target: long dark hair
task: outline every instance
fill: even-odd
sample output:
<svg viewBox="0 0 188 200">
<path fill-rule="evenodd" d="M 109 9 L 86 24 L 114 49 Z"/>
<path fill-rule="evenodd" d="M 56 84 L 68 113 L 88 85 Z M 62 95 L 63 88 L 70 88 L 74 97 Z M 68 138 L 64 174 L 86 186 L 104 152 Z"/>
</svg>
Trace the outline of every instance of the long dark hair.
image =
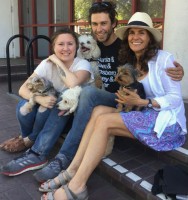
<svg viewBox="0 0 188 200">
<path fill-rule="evenodd" d="M 140 58 L 139 60 L 139 64 L 141 67 L 141 69 L 140 70 L 144 72 L 148 72 L 148 61 L 155 57 L 157 53 L 160 48 L 160 44 L 155 40 L 153 36 L 150 32 L 146 30 L 148 32 L 150 39 L 150 41 L 147 47 L 147 48 L 144 53 Z M 127 29 L 125 33 L 123 38 L 121 47 L 119 53 L 119 62 L 122 64 L 129 63 L 133 65 L 135 67 L 137 60 L 136 62 L 135 54 L 130 48 L 128 42 L 128 38 L 129 30 L 131 29 Z"/>
</svg>

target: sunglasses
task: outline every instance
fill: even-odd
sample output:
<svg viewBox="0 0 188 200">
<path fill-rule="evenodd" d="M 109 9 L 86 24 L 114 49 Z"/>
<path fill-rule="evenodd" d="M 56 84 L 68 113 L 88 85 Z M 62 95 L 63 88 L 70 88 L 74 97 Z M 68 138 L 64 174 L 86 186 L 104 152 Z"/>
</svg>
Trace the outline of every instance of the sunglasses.
<svg viewBox="0 0 188 200">
<path fill-rule="evenodd" d="M 109 2 L 96 2 L 92 4 L 92 7 L 110 7 L 113 5 Z"/>
</svg>

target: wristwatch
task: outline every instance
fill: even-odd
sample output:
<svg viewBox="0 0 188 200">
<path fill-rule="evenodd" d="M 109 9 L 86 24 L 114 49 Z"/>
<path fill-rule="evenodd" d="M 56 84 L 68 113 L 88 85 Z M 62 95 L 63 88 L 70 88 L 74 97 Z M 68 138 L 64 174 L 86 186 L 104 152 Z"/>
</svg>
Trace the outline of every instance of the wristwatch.
<svg viewBox="0 0 188 200">
<path fill-rule="evenodd" d="M 153 107 L 151 99 L 147 99 L 149 100 L 149 103 L 147 105 L 148 108 L 152 108 Z"/>
</svg>

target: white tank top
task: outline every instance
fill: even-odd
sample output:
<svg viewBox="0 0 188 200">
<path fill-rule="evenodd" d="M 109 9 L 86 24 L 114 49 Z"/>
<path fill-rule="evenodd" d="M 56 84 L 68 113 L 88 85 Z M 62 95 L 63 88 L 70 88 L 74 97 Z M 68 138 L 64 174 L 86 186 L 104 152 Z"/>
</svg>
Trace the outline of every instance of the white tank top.
<svg viewBox="0 0 188 200">
<path fill-rule="evenodd" d="M 154 98 L 154 95 L 152 91 L 149 83 L 148 74 L 144 77 L 145 78 L 139 81 L 139 82 L 143 84 L 144 90 L 145 90 L 146 98 Z"/>
</svg>

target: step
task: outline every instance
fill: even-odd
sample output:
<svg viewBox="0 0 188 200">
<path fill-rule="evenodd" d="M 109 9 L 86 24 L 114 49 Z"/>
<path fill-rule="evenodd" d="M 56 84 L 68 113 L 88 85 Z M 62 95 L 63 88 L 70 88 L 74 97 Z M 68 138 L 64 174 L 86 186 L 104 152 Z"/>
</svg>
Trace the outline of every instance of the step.
<svg viewBox="0 0 188 200">
<path fill-rule="evenodd" d="M 111 184 L 135 200 L 166 200 L 164 193 L 156 196 L 152 195 L 151 190 L 153 183 L 153 179 L 155 174 L 158 170 L 166 165 L 173 164 L 180 164 L 188 166 L 188 138 L 183 146 L 175 150 L 168 152 L 157 152 L 148 148 L 137 141 L 127 138 L 121 137 L 117 137 L 120 139 L 116 139 L 114 148 L 111 154 L 103 159 L 98 166 L 95 171 L 96 173 L 104 178 Z M 188 117 L 188 102 L 185 102 L 186 117 Z M 65 138 L 66 134 L 62 136 Z"/>
<path fill-rule="evenodd" d="M 188 165 L 188 148 L 186 149 L 182 147 L 170 152 L 162 152 L 158 153 L 148 148 L 136 141 L 129 139 L 125 138 L 121 138 L 120 148 L 117 147 L 118 143 L 117 141 L 112 153 L 108 156 L 102 159 L 101 163 L 99 165 L 96 170 L 96 172 L 107 180 L 113 185 L 130 196 L 135 200 L 155 200 L 166 199 L 163 193 L 156 196 L 152 195 L 151 190 L 155 173 L 161 168 L 168 164 L 175 164 L 180 163 L 178 164 Z M 125 146 L 122 149 L 122 144 Z"/>
<path fill-rule="evenodd" d="M 12 73 L 11 77 L 12 83 L 13 85 L 14 83 L 14 81 L 25 80 L 28 78 L 27 74 L 22 72 L 23 73 L 20 72 L 18 73 Z M 0 74 L 0 82 L 7 82 L 8 81 L 8 77 L 7 74 Z"/>
<path fill-rule="evenodd" d="M 96 170 L 96 172 L 107 180 L 113 185 L 130 196 L 135 200 L 155 200 L 166 199 L 163 193 L 156 196 L 152 195 L 151 190 L 153 183 L 155 173 L 161 168 L 168 164 L 174 165 L 175 164 L 180 164 L 188 166 L 188 136 L 186 135 L 187 139 L 184 145 L 180 147 L 175 150 L 168 152 L 157 152 L 150 149 L 146 147 L 140 143 L 138 141 L 120 137 L 116 140 L 114 148 L 112 152 L 109 156 L 103 158 Z M 188 102 L 184 100 L 185 104 L 186 118 L 188 119 Z M 187 122 L 187 128 L 188 126 L 188 121 Z"/>
<path fill-rule="evenodd" d="M 25 72 L 26 73 L 27 72 L 27 68 L 26 64 L 22 64 L 24 65 L 15 65 L 11 66 L 11 73 L 20 73 Z M 7 70 L 7 66 L 0 66 L 0 74 L 8 74 Z"/>
<path fill-rule="evenodd" d="M 19 76 L 21 80 L 26 79 L 28 77 L 27 74 L 27 66 L 26 59 L 24 58 L 15 58 L 17 59 L 11 58 L 13 59 L 10 59 L 11 76 L 11 79 L 14 80 L 19 80 Z M 0 81 L 7 81 L 8 79 L 7 74 L 7 60 L 5 59 L 0 59 Z M 34 62 L 34 67 L 36 67 L 41 61 L 41 59 L 35 59 Z"/>
</svg>

